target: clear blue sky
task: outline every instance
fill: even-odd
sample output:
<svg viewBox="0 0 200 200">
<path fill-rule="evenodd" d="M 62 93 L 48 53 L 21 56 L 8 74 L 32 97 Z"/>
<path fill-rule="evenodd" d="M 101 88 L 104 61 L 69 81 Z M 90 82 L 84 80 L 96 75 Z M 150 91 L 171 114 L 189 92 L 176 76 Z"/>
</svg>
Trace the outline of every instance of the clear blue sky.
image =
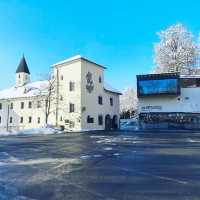
<svg viewBox="0 0 200 200">
<path fill-rule="evenodd" d="M 200 0 L 189 1 L 183 0 L 169 0 L 165 1 L 153 0 L 120 0 L 103 0 L 97 1 L 93 0 L 89 1 L 85 0 L 0 0 L 0 66 L 1 70 L 0 81 L 0 89 L 13 85 L 15 82 L 15 71 L 23 53 L 25 54 L 32 76 L 32 80 L 36 80 L 40 77 L 39 74 L 47 72 L 50 66 L 56 62 L 74 55 L 79 54 L 95 61 L 108 67 L 106 71 L 106 79 L 114 86 L 119 89 L 129 86 L 135 86 L 135 74 L 148 73 L 153 68 L 153 44 L 158 41 L 157 32 L 174 23 L 181 22 L 196 34 L 200 31 Z"/>
</svg>

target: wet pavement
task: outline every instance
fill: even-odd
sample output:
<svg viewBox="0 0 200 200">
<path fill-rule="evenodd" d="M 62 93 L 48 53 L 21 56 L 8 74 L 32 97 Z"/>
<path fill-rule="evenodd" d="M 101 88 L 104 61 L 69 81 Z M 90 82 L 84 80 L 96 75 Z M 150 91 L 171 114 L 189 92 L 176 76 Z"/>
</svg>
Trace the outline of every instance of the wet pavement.
<svg viewBox="0 0 200 200">
<path fill-rule="evenodd" d="M 63 200 L 158 200 L 200 200 L 200 133 L 142 133 L 120 132 L 99 132 L 95 133 L 52 135 L 32 136 L 0 137 L 0 200 Z"/>
</svg>

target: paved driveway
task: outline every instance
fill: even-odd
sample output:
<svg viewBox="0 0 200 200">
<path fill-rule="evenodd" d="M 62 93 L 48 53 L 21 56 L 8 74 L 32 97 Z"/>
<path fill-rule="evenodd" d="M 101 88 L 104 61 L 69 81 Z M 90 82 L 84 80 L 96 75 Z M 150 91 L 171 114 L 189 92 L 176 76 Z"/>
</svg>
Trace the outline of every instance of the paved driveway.
<svg viewBox="0 0 200 200">
<path fill-rule="evenodd" d="M 106 132 L 100 132 L 98 133 L 91 133 L 63 135 L 3 137 L 0 138 L 0 200 L 34 200 L 105 200 L 174 200 L 200 200 L 200 133 L 148 133 L 114 132 L 110 133 Z"/>
</svg>

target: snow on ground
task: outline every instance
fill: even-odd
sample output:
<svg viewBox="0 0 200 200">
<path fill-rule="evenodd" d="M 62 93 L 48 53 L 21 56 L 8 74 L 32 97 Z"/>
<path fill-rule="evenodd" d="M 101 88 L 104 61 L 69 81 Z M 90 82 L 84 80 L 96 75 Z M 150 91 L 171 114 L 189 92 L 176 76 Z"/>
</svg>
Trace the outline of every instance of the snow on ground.
<svg viewBox="0 0 200 200">
<path fill-rule="evenodd" d="M 22 135 L 47 135 L 51 134 L 62 133 L 62 131 L 60 131 L 60 130 L 53 127 L 54 126 L 47 125 L 42 128 L 29 129 L 25 130 L 15 131 L 3 131 L 1 132 L 0 130 L 0 136 L 7 136 Z"/>
</svg>

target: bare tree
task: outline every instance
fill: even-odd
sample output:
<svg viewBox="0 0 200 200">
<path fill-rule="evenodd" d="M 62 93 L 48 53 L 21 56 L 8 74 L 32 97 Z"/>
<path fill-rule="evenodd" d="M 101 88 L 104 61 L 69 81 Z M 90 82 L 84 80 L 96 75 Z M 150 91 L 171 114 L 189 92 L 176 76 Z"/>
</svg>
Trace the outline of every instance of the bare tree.
<svg viewBox="0 0 200 200">
<path fill-rule="evenodd" d="M 45 114 L 45 123 L 48 124 L 49 122 L 49 116 L 53 113 L 55 112 L 56 108 L 57 101 L 56 88 L 56 79 L 53 75 L 52 77 L 52 73 L 45 75 L 43 75 L 44 78 L 42 79 L 45 79 L 43 84 L 38 88 L 39 92 L 37 98 L 37 107 L 41 107 L 43 110 Z"/>
<path fill-rule="evenodd" d="M 45 121 L 47 125 L 50 114 L 54 111 L 55 107 L 52 106 L 56 104 L 56 102 L 55 101 L 57 97 L 56 96 L 56 85 L 55 83 L 56 81 L 54 77 L 49 76 L 48 81 L 48 85 L 47 92 L 45 100 Z"/>
</svg>

